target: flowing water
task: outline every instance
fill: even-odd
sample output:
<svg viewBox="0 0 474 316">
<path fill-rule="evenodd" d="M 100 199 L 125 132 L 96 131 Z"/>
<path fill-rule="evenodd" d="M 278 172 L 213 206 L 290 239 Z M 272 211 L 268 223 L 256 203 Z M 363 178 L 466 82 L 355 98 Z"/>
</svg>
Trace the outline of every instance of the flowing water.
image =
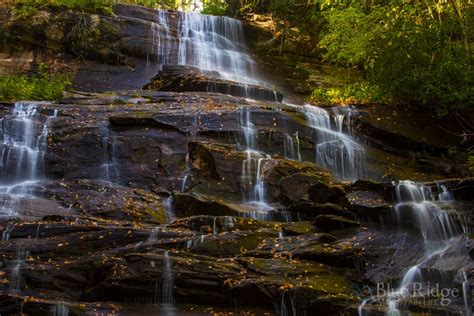
<svg viewBox="0 0 474 316">
<path fill-rule="evenodd" d="M 54 316 L 68 316 L 69 314 L 69 306 L 63 303 L 58 303 L 52 308 L 51 313 Z"/>
<path fill-rule="evenodd" d="M 245 43 L 242 21 L 227 17 L 204 15 L 193 12 L 181 12 L 177 15 L 177 19 L 170 19 L 167 11 L 160 10 L 155 23 L 152 23 L 151 33 L 153 49 L 152 54 L 157 56 L 157 63 L 161 70 L 163 65 L 183 65 L 198 68 L 206 72 L 206 76 L 237 82 L 244 85 L 228 87 L 229 92 L 239 89 L 238 94 L 245 97 L 267 99 L 279 101 L 278 95 L 276 91 L 260 89 L 252 85 L 266 86 L 266 82 L 258 78 L 257 63 L 249 53 Z M 210 85 L 208 88 L 211 93 L 216 87 Z"/>
<path fill-rule="evenodd" d="M 264 168 L 266 163 L 272 159 L 270 156 L 258 150 L 257 130 L 251 119 L 251 110 L 246 107 L 242 107 L 239 112 L 239 123 L 241 134 L 241 146 L 244 148 L 245 158 L 242 164 L 241 182 L 242 190 L 243 202 L 255 207 L 255 211 L 249 211 L 246 217 L 258 219 L 268 218 L 267 212 L 274 209 L 266 201 L 266 189 L 264 179 Z"/>
<path fill-rule="evenodd" d="M 164 206 L 166 213 L 168 223 L 171 223 L 175 221 L 176 220 L 176 216 L 174 212 L 173 201 L 173 197 L 171 194 L 169 197 L 165 199 L 164 204 Z"/>
<path fill-rule="evenodd" d="M 343 132 L 343 125 L 346 115 L 342 114 L 336 114 L 332 116 L 324 109 L 309 105 L 304 105 L 304 110 L 309 126 L 315 130 L 315 147 L 316 163 L 330 170 L 337 179 L 342 180 L 353 180 L 365 178 L 366 174 L 365 162 L 366 158 L 364 148 L 350 136 Z"/>
<path fill-rule="evenodd" d="M 168 251 L 164 251 L 163 271 L 163 275 L 162 298 L 162 303 L 167 304 L 173 304 L 174 300 L 173 295 L 174 277 L 173 270 L 173 263 Z"/>
<path fill-rule="evenodd" d="M 102 145 L 103 153 L 101 169 L 101 179 L 108 182 L 113 183 L 120 183 L 120 174 L 119 165 L 117 159 L 117 146 L 116 137 L 110 133 L 107 128 L 106 134 L 102 138 Z"/>
<path fill-rule="evenodd" d="M 416 264 L 407 269 L 397 288 L 387 293 L 385 299 L 388 310 L 387 315 L 394 316 L 403 314 L 404 301 L 429 295 L 429 291 L 437 286 L 444 286 L 453 287 L 453 272 L 430 269 L 429 264 L 438 257 L 442 257 L 453 245 L 458 244 L 460 236 L 464 233 L 462 224 L 456 214 L 451 214 L 443 210 L 437 205 L 431 188 L 411 181 L 400 181 L 395 189 L 395 202 L 394 213 L 398 226 L 402 228 L 409 227 L 421 236 L 425 251 Z M 364 300 L 359 307 L 359 315 L 364 315 L 365 307 L 369 300 Z M 445 187 L 441 193 L 452 195 Z"/>
<path fill-rule="evenodd" d="M 299 134 L 298 130 L 294 135 L 291 135 L 287 133 L 285 133 L 284 138 L 284 155 L 287 159 L 291 159 L 301 161 L 302 159 L 300 149 Z"/>
<path fill-rule="evenodd" d="M 13 293 L 17 293 L 21 292 L 21 271 L 24 267 L 26 259 L 27 258 L 29 253 L 25 249 L 21 249 L 17 251 L 15 255 L 15 259 L 11 262 L 12 267 L 10 273 L 10 277 L 9 281 L 10 287 L 10 291 Z"/>
<path fill-rule="evenodd" d="M 180 191 L 183 192 L 186 190 L 186 185 L 191 172 L 191 168 L 189 162 L 189 153 L 188 153 L 185 158 L 185 166 L 184 175 L 181 184 Z"/>
<path fill-rule="evenodd" d="M 21 206 L 21 199 L 32 196 L 32 185 L 44 178 L 45 174 L 44 157 L 47 147 L 47 142 L 50 122 L 57 115 L 57 111 L 55 111 L 43 121 L 39 111 L 38 105 L 34 103 L 25 103 L 19 102 L 15 104 L 11 114 L 5 116 L 2 120 L 2 130 L 3 140 L 1 145 L 0 176 L 0 194 L 2 201 L 0 208 L 0 217 L 14 217 L 19 216 L 18 210 Z"/>
<path fill-rule="evenodd" d="M 182 12 L 178 30 L 179 34 L 178 64 L 192 66 L 205 70 L 218 72 L 222 78 L 238 82 L 258 84 L 255 78 L 256 61 L 247 53 L 245 43 L 242 23 L 238 20 L 227 17 L 223 17 L 204 15 L 192 12 Z"/>
</svg>

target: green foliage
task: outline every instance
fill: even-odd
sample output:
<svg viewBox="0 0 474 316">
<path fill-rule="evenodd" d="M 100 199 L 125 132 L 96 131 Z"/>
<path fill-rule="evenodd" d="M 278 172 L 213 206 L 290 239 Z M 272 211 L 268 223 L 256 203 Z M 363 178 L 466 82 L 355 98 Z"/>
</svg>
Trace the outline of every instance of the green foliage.
<svg viewBox="0 0 474 316">
<path fill-rule="evenodd" d="M 83 11 L 89 13 L 95 13 L 111 15 L 113 13 L 112 8 L 113 0 L 41 0 L 12 0 L 14 7 L 14 14 L 20 17 L 24 18 L 29 16 L 33 14 L 38 10 L 45 9 L 50 9 L 65 8 L 73 10 L 78 10 Z"/>
<path fill-rule="evenodd" d="M 206 14 L 218 16 L 222 16 L 227 14 L 229 9 L 227 3 L 223 1 L 219 0 L 209 0 L 203 2 L 203 8 L 201 13 Z"/>
<path fill-rule="evenodd" d="M 474 150 L 471 150 L 468 155 L 468 164 L 469 170 L 472 175 L 474 175 Z"/>
<path fill-rule="evenodd" d="M 474 74 L 472 67 L 472 55 L 465 40 L 469 41 L 463 27 L 464 19 L 461 24 L 459 15 L 453 6 L 446 4 L 440 7 L 428 7 L 417 2 L 410 4 L 394 2 L 395 4 L 372 5 L 368 13 L 365 6 L 358 4 L 332 6 L 323 12 L 328 24 L 320 42 L 320 48 L 323 52 L 322 56 L 327 61 L 339 64 L 359 67 L 365 70 L 367 81 L 376 89 L 385 94 L 386 98 L 399 103 L 434 106 L 441 116 L 453 111 L 472 108 L 474 104 L 472 93 Z"/>
<path fill-rule="evenodd" d="M 83 14 L 79 19 L 76 25 L 74 25 L 69 33 L 67 34 L 66 39 L 69 43 L 70 48 L 74 55 L 82 59 L 94 44 L 100 41 L 100 31 L 93 25 L 98 22 L 98 20 L 94 21 L 92 17 Z"/>
<path fill-rule="evenodd" d="M 348 84 L 341 87 L 323 88 L 315 88 L 312 92 L 310 99 L 310 101 L 316 104 L 331 105 L 338 104 L 358 104 L 372 102 L 378 102 L 383 101 L 379 91 L 375 90 L 372 86 L 365 82 L 361 83 L 353 84 Z"/>
<path fill-rule="evenodd" d="M 55 100 L 61 97 L 64 90 L 67 90 L 71 84 L 69 80 L 66 76 L 58 74 L 51 74 L 48 67 L 42 63 L 39 67 L 38 74 L 34 76 L 18 75 L 9 75 L 0 77 L 0 100 L 5 101 L 30 100 Z"/>
<path fill-rule="evenodd" d="M 91 13 L 110 15 L 114 14 L 112 8 L 113 4 L 119 3 L 139 5 L 152 8 L 172 9 L 176 8 L 176 4 L 175 0 L 163 0 L 159 1 L 155 0 L 10 0 L 14 7 L 13 13 L 17 16 L 23 18 L 29 17 L 41 9 L 55 9 L 64 8 Z"/>
<path fill-rule="evenodd" d="M 472 89 L 474 81 L 472 46 L 474 39 L 474 7 L 470 0 L 435 1 L 371 0 L 358 1 L 352 0 L 226 0 L 232 12 L 270 13 L 277 22 L 275 33 L 282 47 L 285 40 L 299 41 L 298 36 L 306 46 L 315 45 L 307 50 L 319 52 L 323 61 L 347 67 L 356 67 L 365 73 L 365 81 L 377 95 L 383 94 L 385 100 L 392 102 L 425 106 L 431 106 L 441 116 L 454 112 L 472 108 L 474 104 Z M 345 95 L 349 88 L 335 88 L 338 92 L 316 89 L 315 96 L 328 95 L 330 99 L 340 99 L 333 94 Z M 296 29 L 296 34 L 286 31 Z"/>
</svg>

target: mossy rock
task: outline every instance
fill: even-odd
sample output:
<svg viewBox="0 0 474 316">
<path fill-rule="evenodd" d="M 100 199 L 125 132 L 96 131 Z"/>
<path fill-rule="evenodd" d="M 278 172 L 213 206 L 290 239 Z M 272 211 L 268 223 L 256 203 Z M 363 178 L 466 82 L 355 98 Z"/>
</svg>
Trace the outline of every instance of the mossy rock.
<svg viewBox="0 0 474 316">
<path fill-rule="evenodd" d="M 296 222 L 286 223 L 282 225 L 282 230 L 285 236 L 290 236 L 301 235 L 309 233 L 314 233 L 316 232 L 315 228 L 312 224 L 311 222 L 306 221 L 302 221 L 300 222 Z"/>
<path fill-rule="evenodd" d="M 321 181 L 316 181 L 309 187 L 308 192 L 310 200 L 317 203 L 333 203 L 338 204 L 345 203 L 345 192 L 342 186 L 329 184 Z"/>
<path fill-rule="evenodd" d="M 360 222 L 352 220 L 345 217 L 334 215 L 320 215 L 312 222 L 316 227 L 323 231 L 328 231 L 340 229 L 351 228 L 355 227 L 360 226 Z"/>
</svg>

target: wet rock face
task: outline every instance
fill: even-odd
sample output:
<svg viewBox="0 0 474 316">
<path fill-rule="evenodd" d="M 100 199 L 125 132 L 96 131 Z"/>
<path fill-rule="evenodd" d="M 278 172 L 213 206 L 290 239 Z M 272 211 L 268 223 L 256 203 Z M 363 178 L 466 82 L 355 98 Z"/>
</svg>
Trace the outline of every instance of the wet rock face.
<svg viewBox="0 0 474 316">
<path fill-rule="evenodd" d="M 26 296 L 38 298 L 37 304 L 26 302 L 25 308 L 40 313 L 47 309 L 61 308 L 57 301 L 64 301 L 71 313 L 80 313 L 101 301 L 113 301 L 115 307 L 101 306 L 106 310 L 127 308 L 127 302 L 158 303 L 173 301 L 231 308 L 236 304 L 254 310 L 257 306 L 268 312 L 294 305 L 298 311 L 310 313 L 323 311 L 328 314 L 352 313 L 359 301 L 356 289 L 379 282 L 394 282 L 403 276 L 407 266 L 415 264 L 422 253 L 422 247 L 417 247 L 418 233 L 407 227 L 400 233 L 391 221 L 394 184 L 363 181 L 352 183 L 336 183 L 328 171 L 315 164 L 310 141 L 314 136 L 295 109 L 274 102 L 251 102 L 235 97 L 203 92 L 187 93 L 136 91 L 114 95 L 86 94 L 69 94 L 58 104 L 43 104 L 39 115 L 43 121 L 59 108 L 58 116 L 51 118 L 44 161 L 48 178 L 31 186 L 34 197 L 21 199 L 21 218 L 0 220 L 0 231 L 4 239 L 0 243 L 0 285 L 5 301 L 0 304 L 1 312 L 13 311 Z M 247 183 L 242 170 L 253 156 L 246 146 L 241 115 L 250 112 L 253 125 L 258 127 L 255 137 L 260 148 L 269 154 L 251 169 L 265 185 L 265 202 L 272 208 L 262 214 L 260 204 L 245 200 L 243 189 L 254 186 L 255 182 Z M 472 248 L 468 237 L 452 249 L 450 262 L 437 258 L 424 269 L 447 271 L 454 265 L 466 264 Z M 300 147 L 303 162 L 283 157 L 285 135 L 297 132 L 310 148 Z M 469 200 L 472 180 L 451 180 L 442 182 L 458 199 Z M 470 201 L 460 201 L 459 205 L 446 203 L 472 217 Z M 0 108 L 3 118 L 12 109 L 6 105 Z M 428 183 L 438 195 L 437 183 Z"/>
<path fill-rule="evenodd" d="M 323 233 L 309 223 L 300 227 L 245 218 L 255 213 L 259 206 L 243 203 L 242 165 L 249 158 L 242 140 L 242 108 L 250 111 L 258 131 L 257 142 L 270 153 L 260 175 L 268 186 L 267 200 L 276 207 L 272 212 L 277 220 L 284 221 L 283 209 L 294 204 L 308 203 L 316 208 L 307 190 L 316 182 L 325 183 L 325 189 L 333 186 L 331 174 L 314 163 L 285 159 L 282 155 L 284 134 L 299 129 L 302 140 L 314 136 L 298 119 L 298 114 L 279 103 L 252 103 L 245 100 L 213 93 L 186 93 L 138 91 L 116 95 L 70 94 L 58 104 L 43 104 L 38 115 L 43 121 L 58 109 L 58 116 L 51 117 L 44 163 L 48 178 L 32 185 L 32 200 L 22 199 L 21 219 L 0 219 L 0 231 L 4 239 L 0 243 L 0 287 L 5 295 L 1 312 L 13 311 L 26 296 L 38 297 L 37 304 L 26 304 L 25 308 L 39 313 L 56 308 L 66 308 L 56 301 L 64 301 L 71 314 L 88 311 L 90 302 L 113 301 L 119 310 L 131 301 L 147 303 L 164 303 L 164 293 L 170 294 L 173 302 L 230 307 L 236 302 L 245 307 L 273 310 L 274 302 L 296 303 L 301 311 L 322 310 L 338 314 L 356 301 L 351 284 L 360 282 L 362 276 L 356 267 L 361 255 L 359 248 L 350 249 L 339 244 L 336 237 Z M 299 209 L 293 214 L 305 212 L 308 219 L 337 210 L 340 216 L 354 216 L 342 205 L 325 206 L 310 212 Z M 2 109 L 2 117 L 12 109 L 7 106 Z M 180 219 L 167 225 L 175 216 Z M 305 156 L 311 153 L 302 149 Z M 292 236 L 284 237 L 282 231 Z"/>
<path fill-rule="evenodd" d="M 0 218 L 0 313 L 61 314 L 66 308 L 72 315 L 97 312 L 114 313 L 129 309 L 130 302 L 140 303 L 139 312 L 144 313 L 143 305 L 160 304 L 191 304 L 218 307 L 235 312 L 235 305 L 253 313 L 258 307 L 264 313 L 332 315 L 354 314 L 362 296 L 360 288 L 380 282 L 396 284 L 408 268 L 419 262 L 423 252 L 414 220 L 400 228 L 393 221 L 393 184 L 364 181 L 337 184 L 329 171 L 316 164 L 315 148 L 325 135 L 308 126 L 306 114 L 299 109 L 279 102 L 283 96 L 269 89 L 222 80 L 217 72 L 207 72 L 184 66 L 166 66 L 144 90 L 110 94 L 75 93 L 67 95 L 58 103 L 41 105 L 38 116 L 40 122 L 50 121 L 44 157 L 45 177 L 31 186 L 31 193 L 16 199 L 8 194 L 0 194 L 0 203 L 17 207 L 19 218 Z M 99 16 L 66 12 L 54 15 L 41 11 L 30 20 L 14 20 L 4 25 L 20 43 L 58 50 L 81 50 L 87 58 L 126 63 L 128 56 L 156 59 L 156 34 L 165 43 L 176 41 L 179 13 L 166 12 L 170 28 L 152 24 L 159 18 L 156 11 L 138 7 L 117 5 L 114 16 Z M 421 267 L 423 272 L 451 276 L 458 287 L 472 280 L 473 239 L 467 233 L 447 251 L 447 258 L 435 256 Z M 383 148 L 380 136 L 387 137 L 392 152 L 407 156 L 407 151 L 425 150 L 435 154 L 443 153 L 442 144 L 422 143 L 409 137 L 397 138 L 363 115 L 354 123 L 367 142 Z M 472 223 L 472 179 L 442 182 L 458 201 L 441 205 L 453 212 L 462 210 L 460 218 Z M 70 35 L 80 18 L 85 18 L 86 28 L 93 25 L 99 32 L 89 34 L 91 41 L 85 45 Z M 0 167 L 0 179 L 13 178 L 12 168 Z M 12 103 L 0 106 L 0 117 L 10 114 Z M 467 271 L 464 279 L 452 273 L 460 267 Z M 410 311 L 424 311 L 421 306 L 409 306 Z M 41 125 L 34 125 L 35 131 L 41 130 Z M 154 309 L 148 314 L 161 314 Z M 435 189 L 439 183 L 429 183 Z"/>
<path fill-rule="evenodd" d="M 158 58 L 155 47 L 153 32 L 164 32 L 161 26 L 157 24 L 158 18 L 155 10 L 134 6 L 117 5 L 114 9 L 114 15 L 93 14 L 68 10 L 50 11 L 46 9 L 37 11 L 27 18 L 14 18 L 6 12 L 1 15 L 6 19 L 1 27 L 4 34 L 9 34 L 6 40 L 17 45 L 42 49 L 46 49 L 52 52 L 67 52 L 73 55 L 112 64 L 129 64 L 131 56 L 146 60 L 148 58 L 154 60 Z M 177 22 L 177 15 L 169 13 L 169 19 Z M 160 40 L 176 41 L 171 36 Z M 176 34 L 176 27 L 171 34 Z"/>
<path fill-rule="evenodd" d="M 161 71 L 153 78 L 150 83 L 144 86 L 145 89 L 160 91 L 187 92 L 215 92 L 240 97 L 250 98 L 256 100 L 260 100 L 281 102 L 283 98 L 282 94 L 269 88 L 261 87 L 256 85 L 239 83 L 220 78 L 220 74 L 216 72 L 201 70 L 197 68 L 186 66 L 168 65 L 164 65 Z"/>
</svg>

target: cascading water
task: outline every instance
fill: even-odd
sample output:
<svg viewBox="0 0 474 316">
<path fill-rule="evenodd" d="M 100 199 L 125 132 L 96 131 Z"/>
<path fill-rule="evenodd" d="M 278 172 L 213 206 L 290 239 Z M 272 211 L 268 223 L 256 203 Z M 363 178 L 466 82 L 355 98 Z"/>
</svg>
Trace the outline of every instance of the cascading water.
<svg viewBox="0 0 474 316">
<path fill-rule="evenodd" d="M 240 109 L 239 122 L 246 157 L 242 165 L 242 177 L 241 177 L 243 201 L 248 204 L 252 204 L 257 208 L 256 211 L 268 211 L 274 209 L 265 201 L 265 185 L 263 177 L 263 169 L 266 162 L 272 158 L 270 156 L 258 150 L 257 141 L 257 130 L 251 119 L 251 112 L 248 108 L 244 107 Z"/>
<path fill-rule="evenodd" d="M 172 304 L 174 300 L 173 297 L 174 276 L 173 273 L 173 263 L 168 251 L 164 251 L 163 271 L 163 275 L 162 298 L 162 302 L 165 304 Z"/>
<path fill-rule="evenodd" d="M 15 104 L 11 115 L 5 116 L 2 120 L 3 141 L 1 145 L 0 178 L 0 194 L 2 198 L 2 202 L 0 208 L 0 217 L 13 217 L 18 216 L 18 209 L 21 199 L 31 195 L 31 185 L 41 180 L 44 176 L 44 157 L 47 147 L 47 140 L 51 119 L 57 115 L 57 110 L 43 122 L 41 122 L 37 104 L 20 102 Z"/>
<path fill-rule="evenodd" d="M 438 205 L 434 203 L 434 196 L 430 188 L 410 181 L 400 181 L 395 190 L 395 197 L 397 203 L 394 208 L 396 218 L 399 226 L 414 223 L 416 229 L 422 236 L 425 241 L 443 241 L 460 235 L 463 231 L 463 227 L 457 218 L 441 209 Z"/>
<path fill-rule="evenodd" d="M 176 42 L 174 37 L 171 35 L 170 28 L 167 11 L 162 10 L 158 10 L 158 23 L 152 23 L 153 41 L 153 47 L 158 51 L 154 52 L 157 56 L 157 63 L 160 65 L 171 64 L 171 57 L 172 49 L 175 45 Z M 159 25 L 163 30 L 163 32 L 160 31 Z"/>
<path fill-rule="evenodd" d="M 21 270 L 25 264 L 26 258 L 28 257 L 28 253 L 29 252 L 24 249 L 22 249 L 17 251 L 15 255 L 15 259 L 11 262 L 12 268 L 10 272 L 10 291 L 14 293 L 17 293 L 21 291 Z"/>
<path fill-rule="evenodd" d="M 116 138 L 107 130 L 106 135 L 102 137 L 102 141 L 103 155 L 101 169 L 101 178 L 105 181 L 113 183 L 118 183 L 120 180 L 120 174 L 119 167 L 116 156 L 117 150 Z"/>
<path fill-rule="evenodd" d="M 386 304 L 388 308 L 388 315 L 392 316 L 401 315 L 401 307 L 404 300 L 415 297 L 421 293 L 428 293 L 429 289 L 440 283 L 453 278 L 443 278 L 445 272 L 441 271 L 430 271 L 429 264 L 432 260 L 443 255 L 453 244 L 459 242 L 459 237 L 463 232 L 463 226 L 457 217 L 442 210 L 435 202 L 434 196 L 430 188 L 410 181 L 400 181 L 395 189 L 395 198 L 396 204 L 394 208 L 395 217 L 399 227 L 405 227 L 411 225 L 423 237 L 424 253 L 417 263 L 417 264 L 409 268 L 400 282 L 397 289 L 389 292 L 385 297 Z M 364 315 L 364 311 L 368 300 L 364 300 L 359 307 L 359 315 Z"/>
<path fill-rule="evenodd" d="M 51 313 L 54 316 L 68 316 L 69 314 L 69 306 L 63 303 L 58 303 L 52 308 Z"/>
<path fill-rule="evenodd" d="M 299 136 L 299 132 L 296 132 L 293 136 L 287 133 L 285 133 L 284 138 L 284 154 L 286 158 L 300 161 L 302 160 L 300 150 Z"/>
<path fill-rule="evenodd" d="M 186 156 L 185 161 L 185 169 L 183 178 L 181 184 L 180 191 L 183 192 L 185 191 L 187 182 L 190 174 L 191 170 L 189 163 L 189 152 Z"/>
<path fill-rule="evenodd" d="M 277 102 L 281 101 L 281 97 L 277 92 L 270 89 L 262 89 L 258 86 L 266 86 L 265 82 L 257 79 L 257 64 L 253 57 L 248 53 L 241 21 L 228 17 L 204 15 L 193 12 L 181 12 L 177 15 L 177 19 L 170 19 L 168 11 L 159 10 L 156 21 L 152 23 L 151 34 L 153 49 L 152 54 L 157 56 L 157 63 L 162 70 L 164 65 L 177 65 L 188 66 L 202 70 L 207 76 L 240 83 L 236 85 L 227 85 L 223 82 L 207 85 L 208 92 L 225 91 L 229 94 L 236 94 L 243 97 L 270 100 Z"/>
<path fill-rule="evenodd" d="M 238 20 L 226 17 L 222 17 L 198 14 L 193 12 L 182 12 L 178 28 L 179 36 L 178 64 L 191 66 L 206 70 L 219 72 L 220 76 L 225 79 L 245 83 L 258 84 L 254 71 L 256 67 L 256 63 L 253 59 L 246 51 L 242 23 Z"/>
<path fill-rule="evenodd" d="M 176 219 L 176 218 L 173 207 L 173 197 L 171 194 L 169 197 L 164 200 L 164 205 L 163 205 L 165 209 L 168 223 L 171 223 L 175 221 Z"/>
<path fill-rule="evenodd" d="M 336 114 L 334 117 L 334 126 L 331 122 L 331 116 L 326 110 L 310 105 L 304 105 L 304 110 L 309 126 L 315 130 L 316 134 L 315 146 L 316 148 L 316 163 L 330 170 L 336 178 L 342 180 L 346 179 L 353 180 L 365 177 L 365 149 L 350 136 L 343 133 L 343 128 L 344 114 Z"/>
</svg>

